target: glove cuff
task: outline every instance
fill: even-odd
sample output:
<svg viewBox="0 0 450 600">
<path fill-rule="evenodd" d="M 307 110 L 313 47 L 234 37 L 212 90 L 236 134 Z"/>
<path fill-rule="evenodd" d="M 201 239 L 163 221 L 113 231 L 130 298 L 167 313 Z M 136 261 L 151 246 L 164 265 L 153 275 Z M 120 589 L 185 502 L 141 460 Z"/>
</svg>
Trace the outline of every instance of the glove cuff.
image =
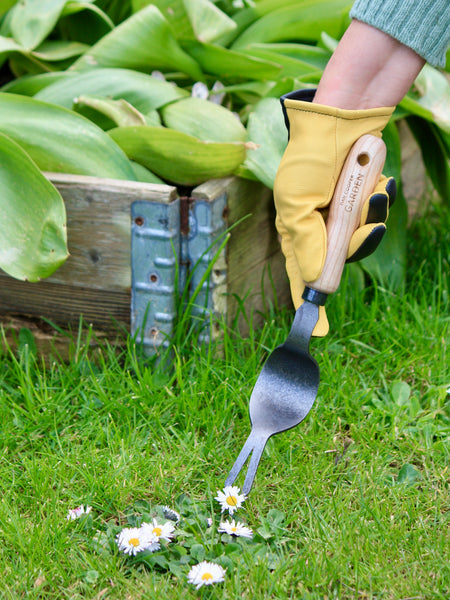
<svg viewBox="0 0 450 600">
<path fill-rule="evenodd" d="M 280 100 L 282 107 L 285 122 L 289 135 L 290 133 L 290 125 L 287 110 L 297 110 L 350 121 L 355 120 L 371 118 L 387 123 L 390 117 L 395 110 L 395 106 L 369 109 L 353 110 L 343 109 L 325 105 L 312 103 L 317 89 L 303 89 L 291 92 L 282 96 Z M 371 133 L 377 134 L 377 131 Z"/>
</svg>

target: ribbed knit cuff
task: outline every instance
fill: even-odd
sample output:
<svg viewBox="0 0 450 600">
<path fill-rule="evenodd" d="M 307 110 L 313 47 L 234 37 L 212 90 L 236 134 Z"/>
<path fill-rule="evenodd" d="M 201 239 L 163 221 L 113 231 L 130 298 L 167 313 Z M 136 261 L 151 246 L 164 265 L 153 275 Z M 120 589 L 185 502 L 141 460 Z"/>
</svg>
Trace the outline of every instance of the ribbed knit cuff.
<svg viewBox="0 0 450 600">
<path fill-rule="evenodd" d="M 350 17 L 366 23 L 388 34 L 412 49 L 429 63 L 434 66 L 445 66 L 447 49 L 450 43 L 450 14 L 448 0 L 356 0 L 350 12 Z"/>
</svg>

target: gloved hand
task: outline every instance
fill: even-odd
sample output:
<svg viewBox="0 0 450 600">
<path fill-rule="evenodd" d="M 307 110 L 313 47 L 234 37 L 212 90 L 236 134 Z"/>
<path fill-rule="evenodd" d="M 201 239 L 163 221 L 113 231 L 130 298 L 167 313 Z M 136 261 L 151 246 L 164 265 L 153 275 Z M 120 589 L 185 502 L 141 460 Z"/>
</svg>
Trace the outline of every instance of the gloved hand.
<svg viewBox="0 0 450 600">
<path fill-rule="evenodd" d="M 366 133 L 381 137 L 381 132 L 390 119 L 394 107 L 359 110 L 345 110 L 312 103 L 315 90 L 300 90 L 283 96 L 281 100 L 286 124 L 289 134 L 289 141 L 276 175 L 274 186 L 274 197 L 277 214 L 276 226 L 281 238 L 281 247 L 286 259 L 286 267 L 291 287 L 291 295 L 296 309 L 303 301 L 301 297 L 306 283 L 314 282 L 322 273 L 327 247 L 327 235 L 323 212 L 329 204 L 346 157 L 355 141 Z M 384 235 L 389 208 L 395 198 L 395 181 L 382 176 L 374 191 L 363 205 L 360 223 L 350 242 L 347 262 L 359 260 L 375 250 Z M 319 308 L 319 320 L 313 332 L 313 336 L 325 336 L 330 329 L 324 306 Z"/>
</svg>

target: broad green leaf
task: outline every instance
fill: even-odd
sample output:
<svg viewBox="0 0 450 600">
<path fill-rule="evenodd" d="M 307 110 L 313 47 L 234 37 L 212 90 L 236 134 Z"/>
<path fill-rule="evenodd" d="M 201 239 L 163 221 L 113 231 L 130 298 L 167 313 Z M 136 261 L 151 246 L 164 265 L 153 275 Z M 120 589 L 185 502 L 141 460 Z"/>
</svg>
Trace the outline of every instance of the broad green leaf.
<svg viewBox="0 0 450 600">
<path fill-rule="evenodd" d="M 56 34 L 60 38 L 70 40 L 76 40 L 91 45 L 95 43 L 115 27 L 114 23 L 95 3 L 84 2 L 68 1 L 65 6 L 58 21 L 56 29 Z"/>
<path fill-rule="evenodd" d="M 120 126 L 148 125 L 153 126 L 161 126 L 161 120 L 158 111 L 154 110 L 149 113 L 143 114 L 138 111 L 129 103 L 124 99 L 114 100 L 107 98 L 101 98 L 90 96 L 80 96 L 74 100 L 73 110 L 87 118 L 105 131 Z"/>
<path fill-rule="evenodd" d="M 257 103 L 249 118 L 247 127 L 249 140 L 257 145 L 257 148 L 248 152 L 243 165 L 268 187 L 272 188 L 278 167 L 287 144 L 287 132 L 279 100 L 274 98 L 266 98 Z"/>
<path fill-rule="evenodd" d="M 317 74 L 319 78 L 323 72 L 316 67 L 302 60 L 299 60 L 290 56 L 275 52 L 270 49 L 270 44 L 261 45 L 251 44 L 241 51 L 244 53 L 278 65 L 282 68 L 278 76 L 279 78 L 296 77 L 303 77 L 307 75 Z"/>
<path fill-rule="evenodd" d="M 387 230 L 382 241 L 375 252 L 360 262 L 361 266 L 373 277 L 388 289 L 394 290 L 399 288 L 404 283 L 406 268 L 406 230 L 408 214 L 406 201 L 401 190 L 401 145 L 396 125 L 391 121 L 383 131 L 383 138 L 387 147 L 387 156 L 383 173 L 387 176 L 392 176 L 396 179 L 398 190 L 396 201 L 391 208 L 387 222 Z"/>
<path fill-rule="evenodd" d="M 164 184 L 165 182 L 157 176 L 142 165 L 133 161 L 130 161 L 137 181 L 147 183 L 153 183 Z"/>
<path fill-rule="evenodd" d="M 154 69 L 179 71 L 197 80 L 202 80 L 203 76 L 195 60 L 183 51 L 173 35 L 169 25 L 159 10 L 154 5 L 149 5 L 123 22 L 98 42 L 73 65 L 73 69 L 78 70 L 96 67 L 123 67 L 151 73 Z"/>
<path fill-rule="evenodd" d="M 304 87 L 311 87 L 300 79 L 293 77 L 286 78 L 277 80 L 271 88 L 265 95 L 267 97 L 271 97 L 279 99 L 283 95 L 296 90 L 300 89 Z"/>
<path fill-rule="evenodd" d="M 224 177 L 233 173 L 244 160 L 246 147 L 244 143 L 236 142 L 228 143 L 204 142 L 184 133 L 167 128 L 166 127 L 135 127 L 117 128 L 108 132 L 114 141 L 120 146 L 130 159 L 141 164 L 167 181 L 184 185 L 196 185 L 212 178 Z"/>
<path fill-rule="evenodd" d="M 105 11 L 112 20 L 116 25 L 120 23 L 130 16 L 132 12 L 132 4 L 131 0 L 126 0 L 125 2 L 122 0 L 95 0 L 95 4 L 98 5 L 101 10 Z"/>
<path fill-rule="evenodd" d="M 0 131 L 10 137 L 22 147 L 41 170 L 134 180 L 134 173 L 126 157 L 106 133 L 86 119 L 69 110 L 28 97 L 7 93 L 0 93 Z"/>
<path fill-rule="evenodd" d="M 10 10 L 11 7 L 19 1 L 17 0 L 1 0 L 0 3 L 0 17 L 1 17 Z"/>
<path fill-rule="evenodd" d="M 30 53 L 30 57 L 36 57 L 40 60 L 46 62 L 56 62 L 77 57 L 87 51 L 88 47 L 87 45 L 79 42 L 59 40 L 47 40 L 38 46 L 34 51 Z"/>
<path fill-rule="evenodd" d="M 19 78 L 14 79 L 0 88 L 0 92 L 6 92 L 30 96 L 34 95 L 45 87 L 57 81 L 64 79 L 66 79 L 72 75 L 68 72 L 50 72 L 48 73 L 43 73 L 35 75 L 25 75 Z"/>
<path fill-rule="evenodd" d="M 240 78 L 260 80 L 274 80 L 282 69 L 279 65 L 224 48 L 213 44 L 206 44 L 199 42 L 194 42 L 188 41 L 183 43 L 183 46 L 190 55 L 194 57 L 204 72 L 218 76 L 224 81 L 228 78 Z"/>
<path fill-rule="evenodd" d="M 106 98 L 101 98 L 90 96 L 80 96 L 74 100 L 74 109 L 78 112 L 82 112 L 81 108 L 86 107 L 95 111 L 106 117 L 108 121 L 112 123 L 111 128 L 118 126 L 138 126 L 147 124 L 145 117 L 130 104 L 126 101 L 122 99 L 118 100 L 113 100 Z"/>
<path fill-rule="evenodd" d="M 391 389 L 391 394 L 394 401 L 398 406 L 402 407 L 410 405 L 411 389 L 410 385 L 403 381 L 397 381 L 392 384 Z"/>
<path fill-rule="evenodd" d="M 10 58 L 10 69 L 17 78 L 24 73 L 43 73 L 55 68 L 51 63 L 58 62 L 58 68 L 63 68 L 60 62 L 70 60 L 86 51 L 87 46 L 76 42 L 71 42 L 52 40 L 43 42 L 39 47 L 34 50 L 28 50 L 10 38 L 0 36 L 0 65 L 7 59 Z M 21 67 L 13 67 L 14 62 Z"/>
<path fill-rule="evenodd" d="M 300 61 L 317 69 L 323 71 L 329 60 L 331 53 L 327 50 L 310 45 L 297 43 L 271 43 L 267 44 L 261 43 L 253 43 L 247 49 L 256 56 L 258 51 L 266 51 L 291 58 Z"/>
<path fill-rule="evenodd" d="M 66 3 L 61 14 L 63 17 L 72 15 L 77 14 L 84 11 L 92 12 L 96 15 L 107 24 L 110 29 L 114 29 L 114 23 L 106 13 L 102 10 L 92 1 L 86 1 L 70 0 L 66 2 Z"/>
<path fill-rule="evenodd" d="M 397 484 L 403 484 L 407 486 L 411 486 L 415 484 L 419 481 L 422 480 L 422 476 L 420 472 L 416 468 L 413 464 L 405 463 L 401 468 L 398 474 L 397 480 Z"/>
<path fill-rule="evenodd" d="M 209 0 L 183 0 L 184 5 L 195 35 L 198 40 L 206 43 L 213 42 L 220 36 L 232 31 L 236 28 L 236 23 Z"/>
<path fill-rule="evenodd" d="M 448 158 L 448 150 L 444 138 L 445 134 L 432 123 L 414 116 L 408 116 L 407 122 L 420 148 L 425 168 L 435 188 L 444 202 L 450 203 L 450 168 Z"/>
<path fill-rule="evenodd" d="M 0 220 L 0 268 L 13 277 L 33 281 L 49 275 L 65 261 L 68 255 L 66 240 L 66 220 L 64 202 L 55 187 L 45 178 L 36 165 L 20 146 L 3 134 L 0 134 L 0 209 L 2 216 Z"/>
<path fill-rule="evenodd" d="M 72 106 L 74 98 L 80 95 L 87 95 L 117 99 L 123 98 L 131 104 L 138 110 L 143 113 L 159 108 L 167 103 L 189 95 L 187 91 L 170 83 L 158 79 L 150 75 L 127 69 L 111 68 L 100 68 L 81 72 L 73 72 L 72 76 L 47 87 L 36 94 L 36 98 L 45 101 L 60 105 L 68 108 Z"/>
<path fill-rule="evenodd" d="M 294 40 L 312 42 L 317 42 L 323 31 L 334 37 L 340 37 L 345 30 L 346 20 L 349 4 L 347 0 L 330 0 L 321 2 L 298 2 L 293 5 L 280 8 L 264 15 L 248 27 L 237 39 L 230 48 L 237 50 L 241 49 L 254 42 L 273 42 Z"/>
<path fill-rule="evenodd" d="M 434 121 L 438 127 L 442 128 L 445 132 L 450 133 L 450 83 L 448 78 L 442 73 L 429 65 L 425 65 L 419 74 L 415 81 L 415 88 L 418 92 L 419 96 L 416 100 L 416 102 L 430 112 Z"/>
<path fill-rule="evenodd" d="M 263 16 L 279 9 L 291 6 L 298 6 L 300 0 L 263 0 L 255 2 L 253 6 L 239 10 L 232 17 L 236 24 L 236 28 L 232 31 L 220 37 L 216 42 L 224 46 L 228 46 L 246 29 L 257 20 Z M 312 2 L 316 4 L 320 3 L 322 0 L 303 0 L 303 4 Z"/>
<path fill-rule="evenodd" d="M 169 104 L 161 109 L 162 120 L 166 126 L 188 134 L 204 141 L 226 142 L 239 141 L 246 141 L 247 133 L 239 118 L 226 108 L 211 101 L 190 97 Z"/>
<path fill-rule="evenodd" d="M 132 0 L 133 12 L 137 12 L 146 6 L 153 4 L 159 9 L 166 19 L 169 24 L 176 39 L 180 40 L 195 39 L 195 35 L 186 10 L 183 0 Z"/>
<path fill-rule="evenodd" d="M 20 45 L 27 49 L 33 49 L 42 43 L 55 26 L 67 0 L 28 0 L 19 2 L 11 9 L 9 23 L 12 36 Z"/>
<path fill-rule="evenodd" d="M 270 93 L 275 84 L 273 81 L 250 81 L 241 84 L 229 85 L 224 87 L 222 91 L 229 94 L 234 94 L 246 103 L 252 105 Z"/>
</svg>

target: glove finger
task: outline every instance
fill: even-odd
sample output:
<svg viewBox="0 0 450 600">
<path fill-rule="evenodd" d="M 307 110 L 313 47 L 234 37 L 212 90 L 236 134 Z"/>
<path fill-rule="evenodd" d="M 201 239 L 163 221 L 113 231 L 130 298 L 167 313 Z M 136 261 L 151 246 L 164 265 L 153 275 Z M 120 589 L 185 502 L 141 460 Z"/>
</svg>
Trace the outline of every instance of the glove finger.
<svg viewBox="0 0 450 600">
<path fill-rule="evenodd" d="M 362 209 L 360 223 L 361 226 L 368 223 L 373 223 L 386 222 L 390 208 L 395 200 L 396 192 L 395 179 L 382 176 L 373 192 L 365 202 Z"/>
<path fill-rule="evenodd" d="M 303 302 L 302 296 L 305 286 L 295 255 L 294 248 L 290 237 L 286 229 L 279 218 L 277 217 L 276 222 L 276 226 L 281 238 L 281 248 L 286 260 L 286 270 L 289 278 L 292 300 L 296 310 Z M 325 337 L 329 331 L 329 324 L 324 305 L 319 307 L 319 319 L 313 331 L 312 335 L 316 337 Z"/>
<path fill-rule="evenodd" d="M 276 222 L 276 227 L 281 237 L 281 247 L 286 263 L 286 270 L 290 284 L 291 296 L 296 310 L 302 301 L 301 296 L 304 289 L 304 283 L 296 260 L 293 246 L 289 234 L 281 221 L 277 215 Z"/>
<path fill-rule="evenodd" d="M 358 261 L 370 255 L 377 248 L 383 237 L 386 230 L 386 227 L 384 223 L 369 223 L 357 229 L 353 235 L 350 241 L 347 257 L 347 263 Z"/>
</svg>

